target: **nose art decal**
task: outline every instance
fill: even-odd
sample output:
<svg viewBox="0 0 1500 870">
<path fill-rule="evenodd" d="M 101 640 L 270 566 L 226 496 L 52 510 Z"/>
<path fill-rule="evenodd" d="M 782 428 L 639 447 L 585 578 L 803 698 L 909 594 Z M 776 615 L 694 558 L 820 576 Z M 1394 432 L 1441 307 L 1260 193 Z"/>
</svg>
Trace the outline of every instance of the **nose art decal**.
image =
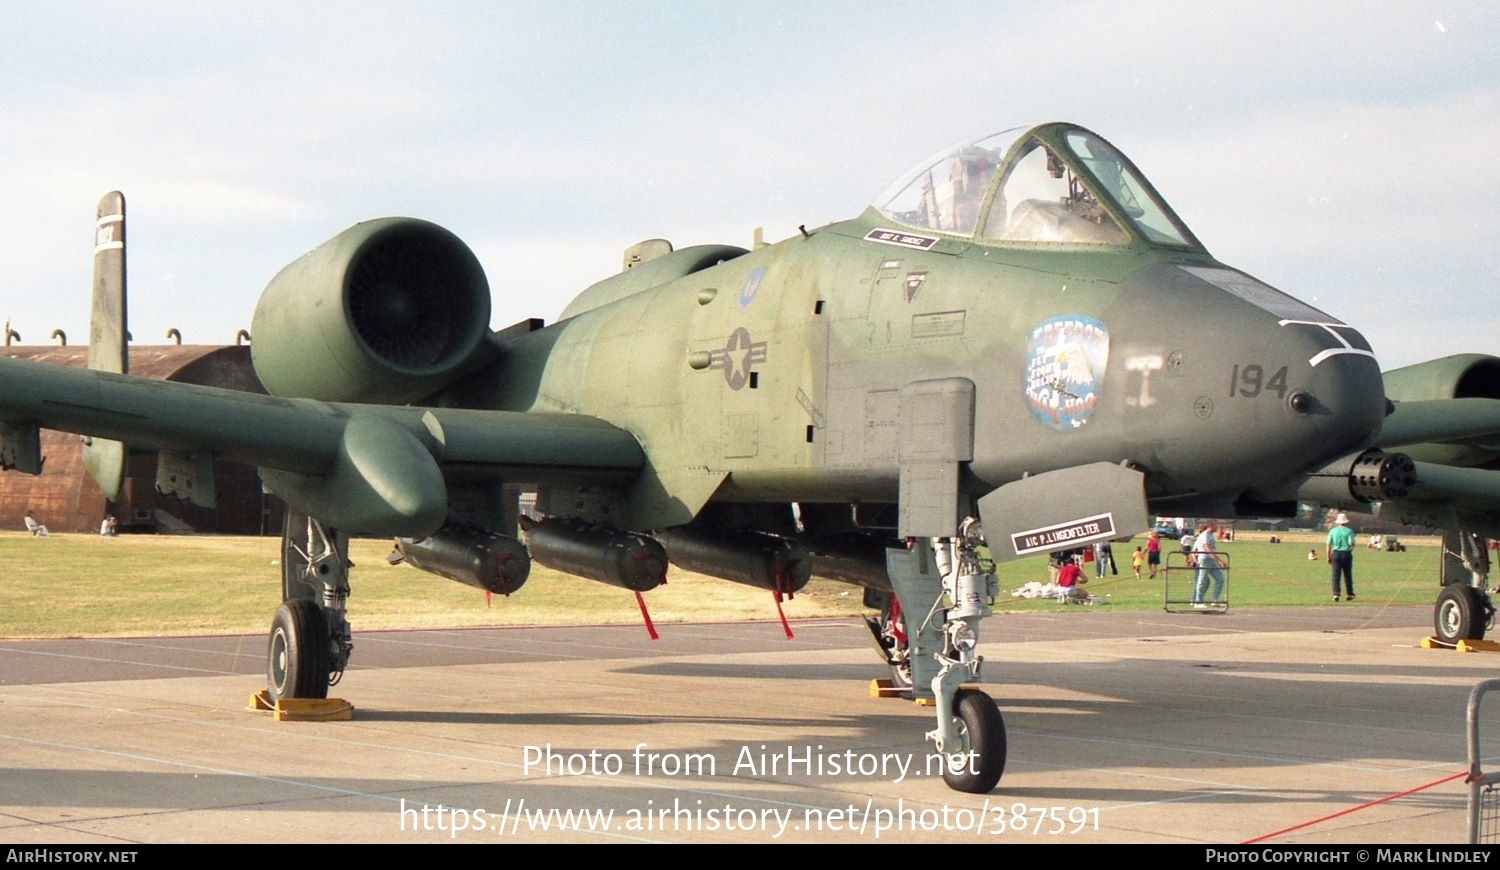
<svg viewBox="0 0 1500 870">
<path fill-rule="evenodd" d="M 1109 332 L 1099 320 L 1081 316 L 1063 316 L 1044 321 L 1032 330 L 1028 340 L 1024 364 L 1025 396 L 1030 410 L 1037 420 L 1054 429 L 1067 430 L 1080 428 L 1088 421 L 1098 402 L 1109 357 Z"/>
</svg>

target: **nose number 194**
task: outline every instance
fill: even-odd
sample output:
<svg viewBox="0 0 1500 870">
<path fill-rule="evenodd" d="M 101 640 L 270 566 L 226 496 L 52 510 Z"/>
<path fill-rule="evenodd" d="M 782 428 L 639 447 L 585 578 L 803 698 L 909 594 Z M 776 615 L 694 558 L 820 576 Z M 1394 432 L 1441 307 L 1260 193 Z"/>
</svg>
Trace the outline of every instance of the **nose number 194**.
<svg viewBox="0 0 1500 870">
<path fill-rule="evenodd" d="M 1279 399 L 1284 398 L 1287 390 L 1287 367 L 1283 366 L 1278 369 L 1267 379 L 1265 375 L 1265 368 L 1259 364 L 1250 364 L 1242 365 L 1236 364 L 1232 370 L 1229 389 L 1229 397 L 1254 398 L 1263 392 L 1274 392 Z"/>
</svg>

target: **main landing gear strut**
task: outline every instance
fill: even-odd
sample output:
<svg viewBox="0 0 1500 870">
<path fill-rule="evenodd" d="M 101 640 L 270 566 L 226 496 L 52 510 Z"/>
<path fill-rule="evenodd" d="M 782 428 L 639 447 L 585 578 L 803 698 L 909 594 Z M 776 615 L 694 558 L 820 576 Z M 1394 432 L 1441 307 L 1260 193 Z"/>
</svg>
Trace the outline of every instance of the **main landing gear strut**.
<svg viewBox="0 0 1500 870">
<path fill-rule="evenodd" d="M 910 551 L 888 550 L 887 564 L 897 602 L 889 605 L 882 616 L 888 626 L 899 626 L 907 648 L 886 645 L 894 676 L 909 673 L 913 697 L 936 699 L 936 727 L 926 735 L 945 760 L 944 779 L 952 789 L 972 793 L 987 793 L 995 787 L 1003 774 L 1008 749 L 1003 717 L 988 694 L 963 685 L 978 680 L 983 658 L 977 655 L 978 622 L 991 613 L 986 602 L 998 588 L 992 567 L 980 559 L 976 551 L 980 540 L 976 521 L 966 520 L 957 538 L 920 539 Z"/>
<path fill-rule="evenodd" d="M 328 528 L 310 515 L 288 512 L 283 535 L 282 558 L 283 602 L 276 612 L 270 631 L 267 660 L 268 693 L 272 702 L 283 699 L 327 697 L 329 687 L 338 683 L 352 651 L 351 629 L 344 613 L 349 591 L 348 577 L 347 534 Z"/>
<path fill-rule="evenodd" d="M 1486 590 L 1490 564 L 1485 538 L 1477 533 L 1451 530 L 1444 533 L 1440 572 L 1440 591 L 1434 609 L 1434 624 L 1436 639 L 1445 644 L 1454 645 L 1463 640 L 1483 640 L 1487 630 L 1494 627 L 1496 611 Z"/>
</svg>

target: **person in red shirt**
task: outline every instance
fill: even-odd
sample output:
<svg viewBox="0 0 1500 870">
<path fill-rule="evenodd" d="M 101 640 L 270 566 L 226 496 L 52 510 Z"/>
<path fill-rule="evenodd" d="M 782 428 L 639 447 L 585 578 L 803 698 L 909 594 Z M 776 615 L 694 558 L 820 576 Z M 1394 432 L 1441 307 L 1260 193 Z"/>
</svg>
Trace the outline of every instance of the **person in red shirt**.
<svg viewBox="0 0 1500 870">
<path fill-rule="evenodd" d="M 1149 533 L 1146 544 L 1147 563 L 1149 571 L 1149 579 L 1155 579 L 1160 566 L 1161 560 L 1160 539 L 1158 533 L 1154 530 Z"/>
<path fill-rule="evenodd" d="M 1087 581 L 1077 560 L 1069 557 L 1059 569 L 1057 584 L 1062 589 L 1062 599 L 1064 603 L 1073 600 L 1079 600 L 1087 597 L 1087 593 L 1081 588 Z"/>
</svg>

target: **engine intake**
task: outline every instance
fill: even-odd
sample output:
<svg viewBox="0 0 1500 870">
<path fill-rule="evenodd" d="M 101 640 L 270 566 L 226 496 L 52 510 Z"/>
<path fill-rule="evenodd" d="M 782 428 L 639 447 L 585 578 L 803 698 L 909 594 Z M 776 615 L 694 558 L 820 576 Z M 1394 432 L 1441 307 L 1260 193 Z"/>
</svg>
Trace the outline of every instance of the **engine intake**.
<svg viewBox="0 0 1500 870">
<path fill-rule="evenodd" d="M 285 267 L 271 280 L 258 303 L 252 324 L 252 356 L 257 375 L 272 395 L 347 402 L 408 403 L 432 394 L 456 378 L 482 343 L 488 330 L 491 300 L 484 271 L 471 250 L 454 234 L 432 223 L 410 218 L 385 218 L 356 224 Z"/>
</svg>

